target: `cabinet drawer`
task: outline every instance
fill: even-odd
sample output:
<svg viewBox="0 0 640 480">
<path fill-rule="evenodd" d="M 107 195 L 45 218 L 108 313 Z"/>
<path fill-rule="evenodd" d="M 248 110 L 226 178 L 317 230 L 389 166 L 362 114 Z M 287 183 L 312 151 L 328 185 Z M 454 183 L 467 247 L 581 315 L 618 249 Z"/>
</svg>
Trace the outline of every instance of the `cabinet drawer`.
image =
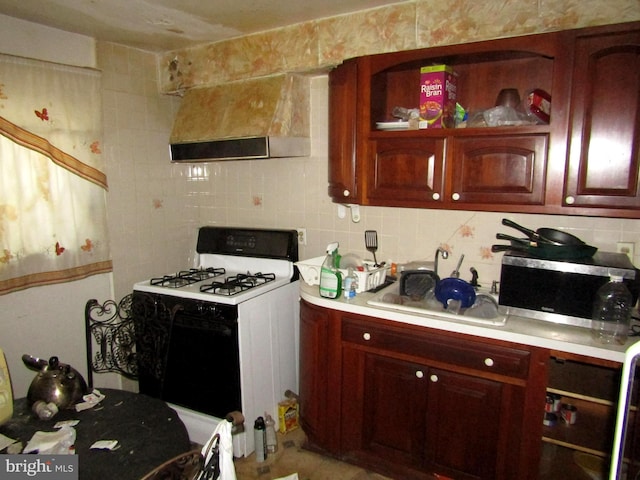
<svg viewBox="0 0 640 480">
<path fill-rule="evenodd" d="M 395 328 L 376 325 L 350 318 L 343 318 L 342 329 L 342 340 L 356 345 L 384 350 L 389 352 L 413 356 L 423 360 L 442 362 L 453 365 L 518 378 L 527 378 L 529 369 L 530 352 L 523 349 L 510 348 L 454 338 L 429 332 L 404 331 L 400 328 Z"/>
</svg>

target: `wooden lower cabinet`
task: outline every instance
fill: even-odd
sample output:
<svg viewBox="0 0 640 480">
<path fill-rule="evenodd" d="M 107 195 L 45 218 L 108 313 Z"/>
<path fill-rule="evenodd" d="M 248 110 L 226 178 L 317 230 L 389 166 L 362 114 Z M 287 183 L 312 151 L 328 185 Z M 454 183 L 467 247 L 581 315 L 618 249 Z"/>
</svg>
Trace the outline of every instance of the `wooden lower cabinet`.
<svg viewBox="0 0 640 480">
<path fill-rule="evenodd" d="M 545 396 L 547 350 L 450 333 L 326 309 L 326 316 L 318 315 L 318 308 L 301 301 L 301 414 L 303 426 L 312 446 L 341 459 L 398 479 L 538 479 L 542 429 L 541 414 Z M 329 340 L 324 358 L 308 341 L 312 337 Z M 320 399 L 326 403 L 324 417 L 316 407 L 304 408 L 306 402 L 313 406 Z M 326 335 L 317 328 L 318 324 L 326 325 Z M 323 389 L 318 380 L 327 381 L 327 388 Z M 311 366 L 309 358 L 318 360 Z"/>
<path fill-rule="evenodd" d="M 305 400 L 300 402 L 300 420 L 308 439 L 307 445 L 309 449 L 336 456 L 340 455 L 340 431 L 336 424 L 341 416 L 339 398 L 341 387 L 341 362 L 339 332 L 333 311 L 301 301 L 300 316 L 300 353 L 299 358 L 300 398 Z"/>
<path fill-rule="evenodd" d="M 502 409 L 509 403 L 507 397 L 503 402 L 503 396 L 508 389 L 500 382 L 452 372 L 446 370 L 434 369 L 429 372 L 428 401 L 427 432 L 425 451 L 426 463 L 423 468 L 457 478 L 482 479 L 497 478 L 500 445 L 501 421 L 519 421 L 517 416 L 509 419 L 509 409 L 505 414 Z"/>
<path fill-rule="evenodd" d="M 343 430 L 343 450 L 345 454 L 366 464 L 375 464 L 384 469 L 392 461 L 394 471 L 402 469 L 402 478 L 422 476 L 429 479 L 428 473 L 436 473 L 459 479 L 496 479 L 496 462 L 499 442 L 503 384 L 498 382 L 371 353 L 361 352 L 344 347 L 345 370 L 361 365 L 358 356 L 363 356 L 364 368 L 359 382 L 344 385 L 344 402 L 356 402 L 357 408 L 363 412 Z M 357 385 L 362 385 L 362 392 L 357 391 Z"/>
</svg>

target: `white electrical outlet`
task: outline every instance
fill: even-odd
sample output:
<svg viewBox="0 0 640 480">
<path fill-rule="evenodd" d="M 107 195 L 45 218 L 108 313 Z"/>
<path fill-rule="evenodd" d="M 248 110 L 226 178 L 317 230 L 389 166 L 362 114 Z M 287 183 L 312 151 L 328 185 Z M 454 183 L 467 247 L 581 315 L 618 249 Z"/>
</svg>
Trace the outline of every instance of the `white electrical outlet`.
<svg viewBox="0 0 640 480">
<path fill-rule="evenodd" d="M 298 243 L 301 245 L 307 245 L 307 235 L 306 228 L 297 228 L 298 236 Z"/>
<path fill-rule="evenodd" d="M 635 244 L 634 242 L 618 242 L 617 245 L 617 252 L 626 254 L 629 258 L 632 263 L 634 259 L 634 254 Z"/>
</svg>

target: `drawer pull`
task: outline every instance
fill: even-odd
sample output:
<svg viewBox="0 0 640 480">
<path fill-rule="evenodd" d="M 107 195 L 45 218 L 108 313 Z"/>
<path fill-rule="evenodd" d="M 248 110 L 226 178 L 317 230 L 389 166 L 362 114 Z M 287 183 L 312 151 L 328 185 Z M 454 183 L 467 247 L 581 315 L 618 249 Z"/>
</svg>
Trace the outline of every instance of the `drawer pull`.
<svg viewBox="0 0 640 480">
<path fill-rule="evenodd" d="M 435 383 L 436 382 L 440 381 L 439 380 L 438 376 L 436 374 L 432 374 L 430 377 L 430 380 Z"/>
<path fill-rule="evenodd" d="M 368 332 L 364 332 L 362 336 L 364 340 L 369 341 L 371 338 L 371 334 Z"/>
<path fill-rule="evenodd" d="M 347 189 L 346 188 L 343 192 L 343 196 L 345 197 L 349 197 L 350 195 L 350 191 Z"/>
<path fill-rule="evenodd" d="M 424 375 L 423 371 L 419 370 L 418 369 L 415 373 L 415 376 L 420 379 L 424 377 Z"/>
<path fill-rule="evenodd" d="M 495 366 L 494 365 L 494 360 L 492 358 L 488 357 L 486 359 L 485 357 L 484 364 L 489 367 Z"/>
</svg>

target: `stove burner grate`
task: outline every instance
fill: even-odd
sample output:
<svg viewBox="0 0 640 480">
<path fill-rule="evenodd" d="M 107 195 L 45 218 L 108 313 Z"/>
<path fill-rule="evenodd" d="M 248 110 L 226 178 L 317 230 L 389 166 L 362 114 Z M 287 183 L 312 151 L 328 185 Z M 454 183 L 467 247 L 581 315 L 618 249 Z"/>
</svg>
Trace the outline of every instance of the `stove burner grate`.
<svg viewBox="0 0 640 480">
<path fill-rule="evenodd" d="M 175 274 L 151 279 L 149 284 L 153 285 L 171 288 L 178 288 L 211 278 L 223 275 L 226 273 L 224 268 L 203 268 L 199 269 L 193 268 L 192 269 L 180 271 Z"/>
<path fill-rule="evenodd" d="M 223 281 L 216 281 L 209 284 L 201 285 L 200 290 L 201 292 L 227 296 L 232 296 L 250 289 L 267 283 L 276 279 L 275 274 L 271 273 L 256 273 L 254 274 L 248 273 L 246 274 L 240 274 L 228 277 Z"/>
</svg>

